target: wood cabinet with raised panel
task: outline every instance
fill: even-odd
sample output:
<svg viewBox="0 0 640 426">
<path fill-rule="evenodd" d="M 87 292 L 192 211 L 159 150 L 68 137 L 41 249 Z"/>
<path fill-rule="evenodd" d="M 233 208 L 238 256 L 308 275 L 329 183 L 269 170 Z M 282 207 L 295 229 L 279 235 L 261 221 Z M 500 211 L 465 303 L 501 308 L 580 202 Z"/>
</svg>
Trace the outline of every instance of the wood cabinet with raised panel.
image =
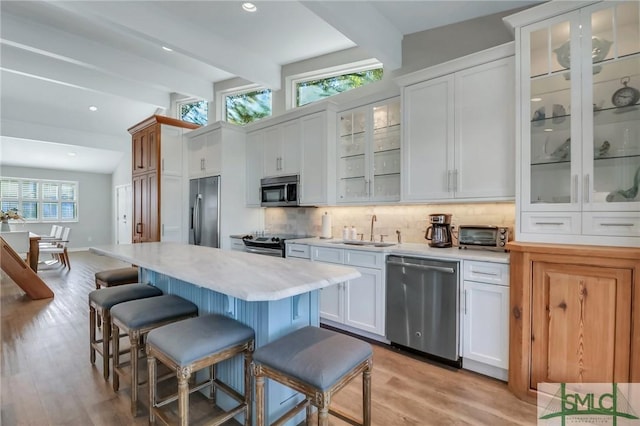
<svg viewBox="0 0 640 426">
<path fill-rule="evenodd" d="M 511 285 L 510 290 L 509 387 L 518 397 L 534 402 L 538 384 L 544 382 L 566 383 L 623 382 L 640 382 L 640 248 L 560 245 L 536 243 L 509 242 Z"/>
<path fill-rule="evenodd" d="M 181 206 L 183 205 L 182 185 L 183 173 L 182 149 L 183 145 L 182 136 L 185 129 L 196 129 L 198 125 L 163 116 L 154 115 L 128 129 L 132 137 L 132 180 L 133 212 L 132 239 L 134 243 L 158 241 L 183 241 Z"/>
</svg>

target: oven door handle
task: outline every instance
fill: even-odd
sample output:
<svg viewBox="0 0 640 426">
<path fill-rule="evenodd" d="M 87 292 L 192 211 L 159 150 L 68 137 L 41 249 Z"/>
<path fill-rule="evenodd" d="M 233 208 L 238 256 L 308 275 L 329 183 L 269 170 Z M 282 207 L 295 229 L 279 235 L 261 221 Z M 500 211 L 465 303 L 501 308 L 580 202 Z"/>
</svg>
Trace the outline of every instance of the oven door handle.
<svg viewBox="0 0 640 426">
<path fill-rule="evenodd" d="M 417 264 L 411 263 L 405 263 L 393 261 L 387 261 L 387 265 L 401 266 L 406 267 L 424 270 L 434 271 L 453 274 L 455 271 L 453 268 L 424 265 Z"/>
<path fill-rule="evenodd" d="M 263 249 L 252 247 L 245 246 L 246 250 L 246 251 L 251 253 L 264 255 L 268 255 L 276 257 L 282 257 L 282 255 L 281 251 L 272 249 Z"/>
</svg>

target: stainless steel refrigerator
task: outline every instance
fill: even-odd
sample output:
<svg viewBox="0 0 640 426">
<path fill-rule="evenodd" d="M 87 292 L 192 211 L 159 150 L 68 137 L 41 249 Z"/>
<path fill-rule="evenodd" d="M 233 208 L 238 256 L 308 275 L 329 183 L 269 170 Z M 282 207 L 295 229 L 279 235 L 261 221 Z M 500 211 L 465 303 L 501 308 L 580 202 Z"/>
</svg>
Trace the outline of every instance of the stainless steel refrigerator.
<svg viewBox="0 0 640 426">
<path fill-rule="evenodd" d="M 220 227 L 219 229 L 220 204 L 219 200 L 220 188 L 220 176 L 209 177 L 190 180 L 189 201 L 190 227 L 189 225 L 189 243 L 192 244 L 218 248 L 220 247 L 219 235 Z"/>
</svg>

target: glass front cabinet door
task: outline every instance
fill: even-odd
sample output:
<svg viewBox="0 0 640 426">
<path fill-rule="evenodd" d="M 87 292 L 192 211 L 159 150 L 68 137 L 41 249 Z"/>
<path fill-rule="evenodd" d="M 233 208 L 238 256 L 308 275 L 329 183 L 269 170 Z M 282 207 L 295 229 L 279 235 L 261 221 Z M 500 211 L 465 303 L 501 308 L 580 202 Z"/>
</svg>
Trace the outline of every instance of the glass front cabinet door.
<svg viewBox="0 0 640 426">
<path fill-rule="evenodd" d="M 525 241 L 577 242 L 631 245 L 640 244 L 640 213 L 640 20 L 639 1 L 603 2 L 523 26 L 518 29 L 521 97 L 520 138 L 521 185 L 518 199 L 520 210 L 520 224 L 516 238 Z M 617 240 L 598 240 L 598 237 L 624 237 Z"/>
<path fill-rule="evenodd" d="M 377 201 L 381 202 L 398 201 L 400 197 L 400 98 L 393 99 L 339 113 L 337 122 L 338 132 L 338 203 L 353 203 Z"/>
</svg>

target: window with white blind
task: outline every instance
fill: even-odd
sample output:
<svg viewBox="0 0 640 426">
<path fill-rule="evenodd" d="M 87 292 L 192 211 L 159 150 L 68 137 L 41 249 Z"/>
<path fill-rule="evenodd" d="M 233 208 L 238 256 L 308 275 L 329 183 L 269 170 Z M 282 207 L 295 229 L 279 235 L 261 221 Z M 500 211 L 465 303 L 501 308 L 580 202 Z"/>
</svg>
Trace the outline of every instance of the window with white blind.
<svg viewBox="0 0 640 426">
<path fill-rule="evenodd" d="M 44 180 L 0 177 L 0 203 L 2 211 L 17 209 L 24 220 L 38 222 L 54 221 L 58 222 L 78 220 L 78 182 Z"/>
</svg>

